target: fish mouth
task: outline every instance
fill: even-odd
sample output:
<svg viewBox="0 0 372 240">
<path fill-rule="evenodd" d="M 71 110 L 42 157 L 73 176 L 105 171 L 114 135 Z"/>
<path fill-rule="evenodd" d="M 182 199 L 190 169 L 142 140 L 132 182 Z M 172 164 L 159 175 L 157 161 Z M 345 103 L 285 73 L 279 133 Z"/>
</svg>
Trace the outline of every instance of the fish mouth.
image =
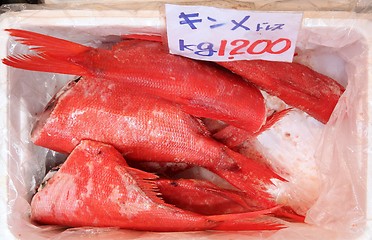
<svg viewBox="0 0 372 240">
<path fill-rule="evenodd" d="M 68 92 L 80 81 L 81 77 L 81 76 L 69 82 L 56 93 L 49 101 L 45 107 L 43 111 L 38 117 L 31 131 L 31 138 L 32 140 L 36 139 L 39 135 L 41 130 L 46 123 L 49 117 L 58 103 L 60 98 L 66 94 Z"/>
</svg>

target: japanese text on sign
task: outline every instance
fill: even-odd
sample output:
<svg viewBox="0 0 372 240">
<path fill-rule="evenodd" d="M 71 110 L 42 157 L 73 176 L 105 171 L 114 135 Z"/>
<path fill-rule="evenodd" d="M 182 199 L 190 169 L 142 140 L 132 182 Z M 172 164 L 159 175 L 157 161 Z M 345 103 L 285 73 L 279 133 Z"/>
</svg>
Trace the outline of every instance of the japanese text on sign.
<svg viewBox="0 0 372 240">
<path fill-rule="evenodd" d="M 302 13 L 280 12 L 265 12 L 245 11 L 199 6 L 183 6 L 166 4 L 167 31 L 169 48 L 171 53 L 185 56 L 189 58 L 212 61 L 226 61 L 250 59 L 260 59 L 278 61 L 292 61 L 298 32 L 301 25 L 302 17 Z"/>
</svg>

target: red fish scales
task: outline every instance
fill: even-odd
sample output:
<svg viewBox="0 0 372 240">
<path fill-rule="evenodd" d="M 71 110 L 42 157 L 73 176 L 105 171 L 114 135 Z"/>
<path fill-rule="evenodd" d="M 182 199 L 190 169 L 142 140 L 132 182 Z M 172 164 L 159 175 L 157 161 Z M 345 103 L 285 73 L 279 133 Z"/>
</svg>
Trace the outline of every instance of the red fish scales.
<svg viewBox="0 0 372 240">
<path fill-rule="evenodd" d="M 258 210 L 250 205 L 249 202 L 244 193 L 231 190 L 223 189 L 207 181 L 191 179 L 179 179 L 175 180 L 163 179 L 158 179 L 156 183 L 160 191 L 165 202 L 169 203 L 178 207 L 184 209 L 201 214 L 208 215 L 235 213 Z"/>
<path fill-rule="evenodd" d="M 340 97 L 344 91 L 344 87 L 331 78 L 316 72 L 300 63 L 275 62 L 259 60 L 251 60 L 249 61 L 219 62 L 218 64 L 245 78 L 248 81 L 254 84 L 261 89 L 266 91 L 270 94 L 278 97 L 288 104 L 301 110 L 307 113 L 323 123 L 327 123 Z"/>
<path fill-rule="evenodd" d="M 270 222 L 258 221 L 252 218 L 270 213 L 270 210 L 259 212 L 255 212 L 238 215 L 225 215 L 207 217 L 182 210 L 167 204 L 157 197 L 155 192 L 157 188 L 152 181 L 157 177 L 152 174 L 128 167 L 122 155 L 112 146 L 87 140 L 83 140 L 72 152 L 60 169 L 34 197 L 31 203 L 31 218 L 39 223 L 52 224 L 75 227 L 93 226 L 98 227 L 117 227 L 136 230 L 159 231 L 184 231 L 214 229 L 228 230 L 239 226 L 243 229 L 280 229 L 281 225 Z M 247 223 L 240 223 L 241 219 L 248 219 Z M 239 220 L 238 224 L 233 222 Z"/>
<path fill-rule="evenodd" d="M 35 144 L 58 151 L 67 153 L 72 151 L 82 139 L 89 139 L 103 142 L 113 145 L 129 158 L 138 160 L 172 162 L 183 162 L 207 168 L 224 178 L 236 187 L 245 191 L 256 200 L 259 206 L 272 207 L 276 203 L 266 191 L 267 187 L 272 185 L 271 179 L 280 178 L 268 167 L 245 157 L 205 135 L 205 130 L 201 123 L 175 106 L 163 100 L 133 93 L 130 89 L 123 88 L 122 84 L 116 84 L 98 79 L 83 79 L 61 94 L 55 101 L 55 106 L 50 105 L 34 129 L 32 135 L 32 140 Z"/>
<path fill-rule="evenodd" d="M 117 44 L 111 50 L 97 49 L 87 47 L 60 39 L 27 31 L 11 29 L 9 32 L 21 42 L 27 45 L 34 46 L 32 49 L 41 55 L 13 56 L 3 59 L 3 63 L 15 67 L 31 70 L 97 77 L 107 80 L 114 80 L 128 86 L 133 86 L 139 88 L 143 91 L 177 103 L 182 106 L 183 110 L 192 115 L 222 120 L 237 127 L 242 128 L 251 133 L 257 132 L 265 122 L 265 106 L 262 94 L 257 88 L 245 82 L 241 77 L 234 74 L 213 63 L 201 62 L 170 54 L 160 42 L 155 42 L 139 40 L 126 40 Z"/>
</svg>

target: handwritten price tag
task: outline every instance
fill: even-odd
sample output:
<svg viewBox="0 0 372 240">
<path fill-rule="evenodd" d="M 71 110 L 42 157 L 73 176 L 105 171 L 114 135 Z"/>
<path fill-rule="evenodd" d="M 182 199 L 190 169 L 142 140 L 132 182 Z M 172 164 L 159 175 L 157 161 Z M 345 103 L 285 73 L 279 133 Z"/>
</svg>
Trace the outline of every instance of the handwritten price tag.
<svg viewBox="0 0 372 240">
<path fill-rule="evenodd" d="M 302 20 L 302 13 L 286 12 L 268 12 L 246 11 L 200 6 L 186 6 L 166 4 L 166 18 L 168 42 L 170 53 L 184 56 L 195 59 L 213 61 L 228 61 L 250 59 L 259 59 L 277 61 L 284 61 L 291 62 L 293 58 L 298 32 L 300 28 Z"/>
</svg>

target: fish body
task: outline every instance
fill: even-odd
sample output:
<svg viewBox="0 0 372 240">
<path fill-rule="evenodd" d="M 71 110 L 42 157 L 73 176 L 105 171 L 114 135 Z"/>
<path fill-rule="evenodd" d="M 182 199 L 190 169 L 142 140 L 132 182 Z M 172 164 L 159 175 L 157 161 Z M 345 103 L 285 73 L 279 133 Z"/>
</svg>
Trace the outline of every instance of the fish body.
<svg viewBox="0 0 372 240">
<path fill-rule="evenodd" d="M 159 98 L 154 98 L 130 91 L 121 85 L 99 79 L 88 79 L 82 78 L 77 82 L 71 82 L 68 87 L 57 94 L 58 98 L 53 99 L 46 109 L 33 129 L 31 139 L 36 144 L 60 152 L 69 153 L 84 139 L 88 139 L 102 142 L 112 145 L 122 153 L 127 158 L 133 160 L 163 162 L 180 162 L 204 167 L 215 173 L 246 193 L 262 208 L 276 207 L 275 199 L 266 191 L 268 186 L 272 186 L 272 180 L 282 178 L 266 165 L 245 157 L 211 138 L 201 121 L 185 113 L 176 106 Z"/>
<path fill-rule="evenodd" d="M 337 103 L 345 88 L 332 78 L 319 73 L 300 63 L 276 62 L 260 60 L 243 60 L 245 61 L 223 62 L 219 62 L 218 64 L 241 76 L 261 89 L 273 95 L 278 97 L 288 104 L 301 110 L 323 123 L 327 123 Z"/>
<path fill-rule="evenodd" d="M 197 61 L 168 53 L 166 49 L 161 42 L 133 39 L 119 42 L 110 49 L 96 49 L 60 39 L 23 30 L 11 29 L 7 30 L 22 43 L 30 46 L 39 55 L 31 55 L 9 56 L 2 62 L 10 66 L 29 70 L 62 73 L 92 77 L 119 82 L 127 86 L 138 88 L 143 92 L 154 95 L 179 104 L 184 111 L 195 116 L 222 120 L 228 123 L 252 133 L 257 132 L 266 121 L 266 110 L 263 96 L 257 88 L 246 82 L 240 77 L 214 63 Z"/>
<path fill-rule="evenodd" d="M 221 188 L 207 181 L 192 179 L 157 179 L 155 182 L 164 201 L 177 207 L 201 214 L 206 215 L 227 214 L 254 211 L 259 210 L 250 205 L 248 200 L 242 192 L 231 190 Z"/>
<path fill-rule="evenodd" d="M 272 95 L 278 97 L 288 104 L 301 110 L 323 123 L 327 123 L 340 97 L 345 90 L 345 88 L 335 80 L 323 74 L 319 73 L 304 65 L 296 62 L 283 62 L 260 60 L 241 60 L 230 62 L 216 62 L 220 65 L 241 76 L 249 82 Z M 160 36 L 151 36 L 145 35 L 131 34 L 129 35 L 124 35 L 123 38 L 134 39 L 139 39 L 158 42 L 164 42 Z M 281 115 L 286 114 L 286 110 L 282 113 L 277 115 L 275 118 L 256 134 L 258 134 L 268 128 L 278 120 L 280 119 Z"/>
<path fill-rule="evenodd" d="M 155 231 L 189 231 L 213 229 L 223 229 L 228 230 L 230 225 L 236 226 L 234 220 L 250 219 L 252 223 L 238 225 L 247 230 L 251 228 L 270 229 L 277 229 L 280 225 L 267 222 L 256 222 L 253 218 L 271 212 L 269 211 L 248 213 L 240 215 L 232 215 L 228 216 L 220 215 L 207 217 L 180 209 L 165 203 L 158 197 L 157 188 L 153 181 L 158 177 L 152 174 L 128 167 L 120 152 L 110 145 L 84 139 L 72 152 L 60 169 L 34 197 L 31 202 L 31 219 L 44 224 L 54 224 L 73 227 L 115 227 L 138 230 Z M 224 222 L 228 224 L 225 228 Z"/>
</svg>

